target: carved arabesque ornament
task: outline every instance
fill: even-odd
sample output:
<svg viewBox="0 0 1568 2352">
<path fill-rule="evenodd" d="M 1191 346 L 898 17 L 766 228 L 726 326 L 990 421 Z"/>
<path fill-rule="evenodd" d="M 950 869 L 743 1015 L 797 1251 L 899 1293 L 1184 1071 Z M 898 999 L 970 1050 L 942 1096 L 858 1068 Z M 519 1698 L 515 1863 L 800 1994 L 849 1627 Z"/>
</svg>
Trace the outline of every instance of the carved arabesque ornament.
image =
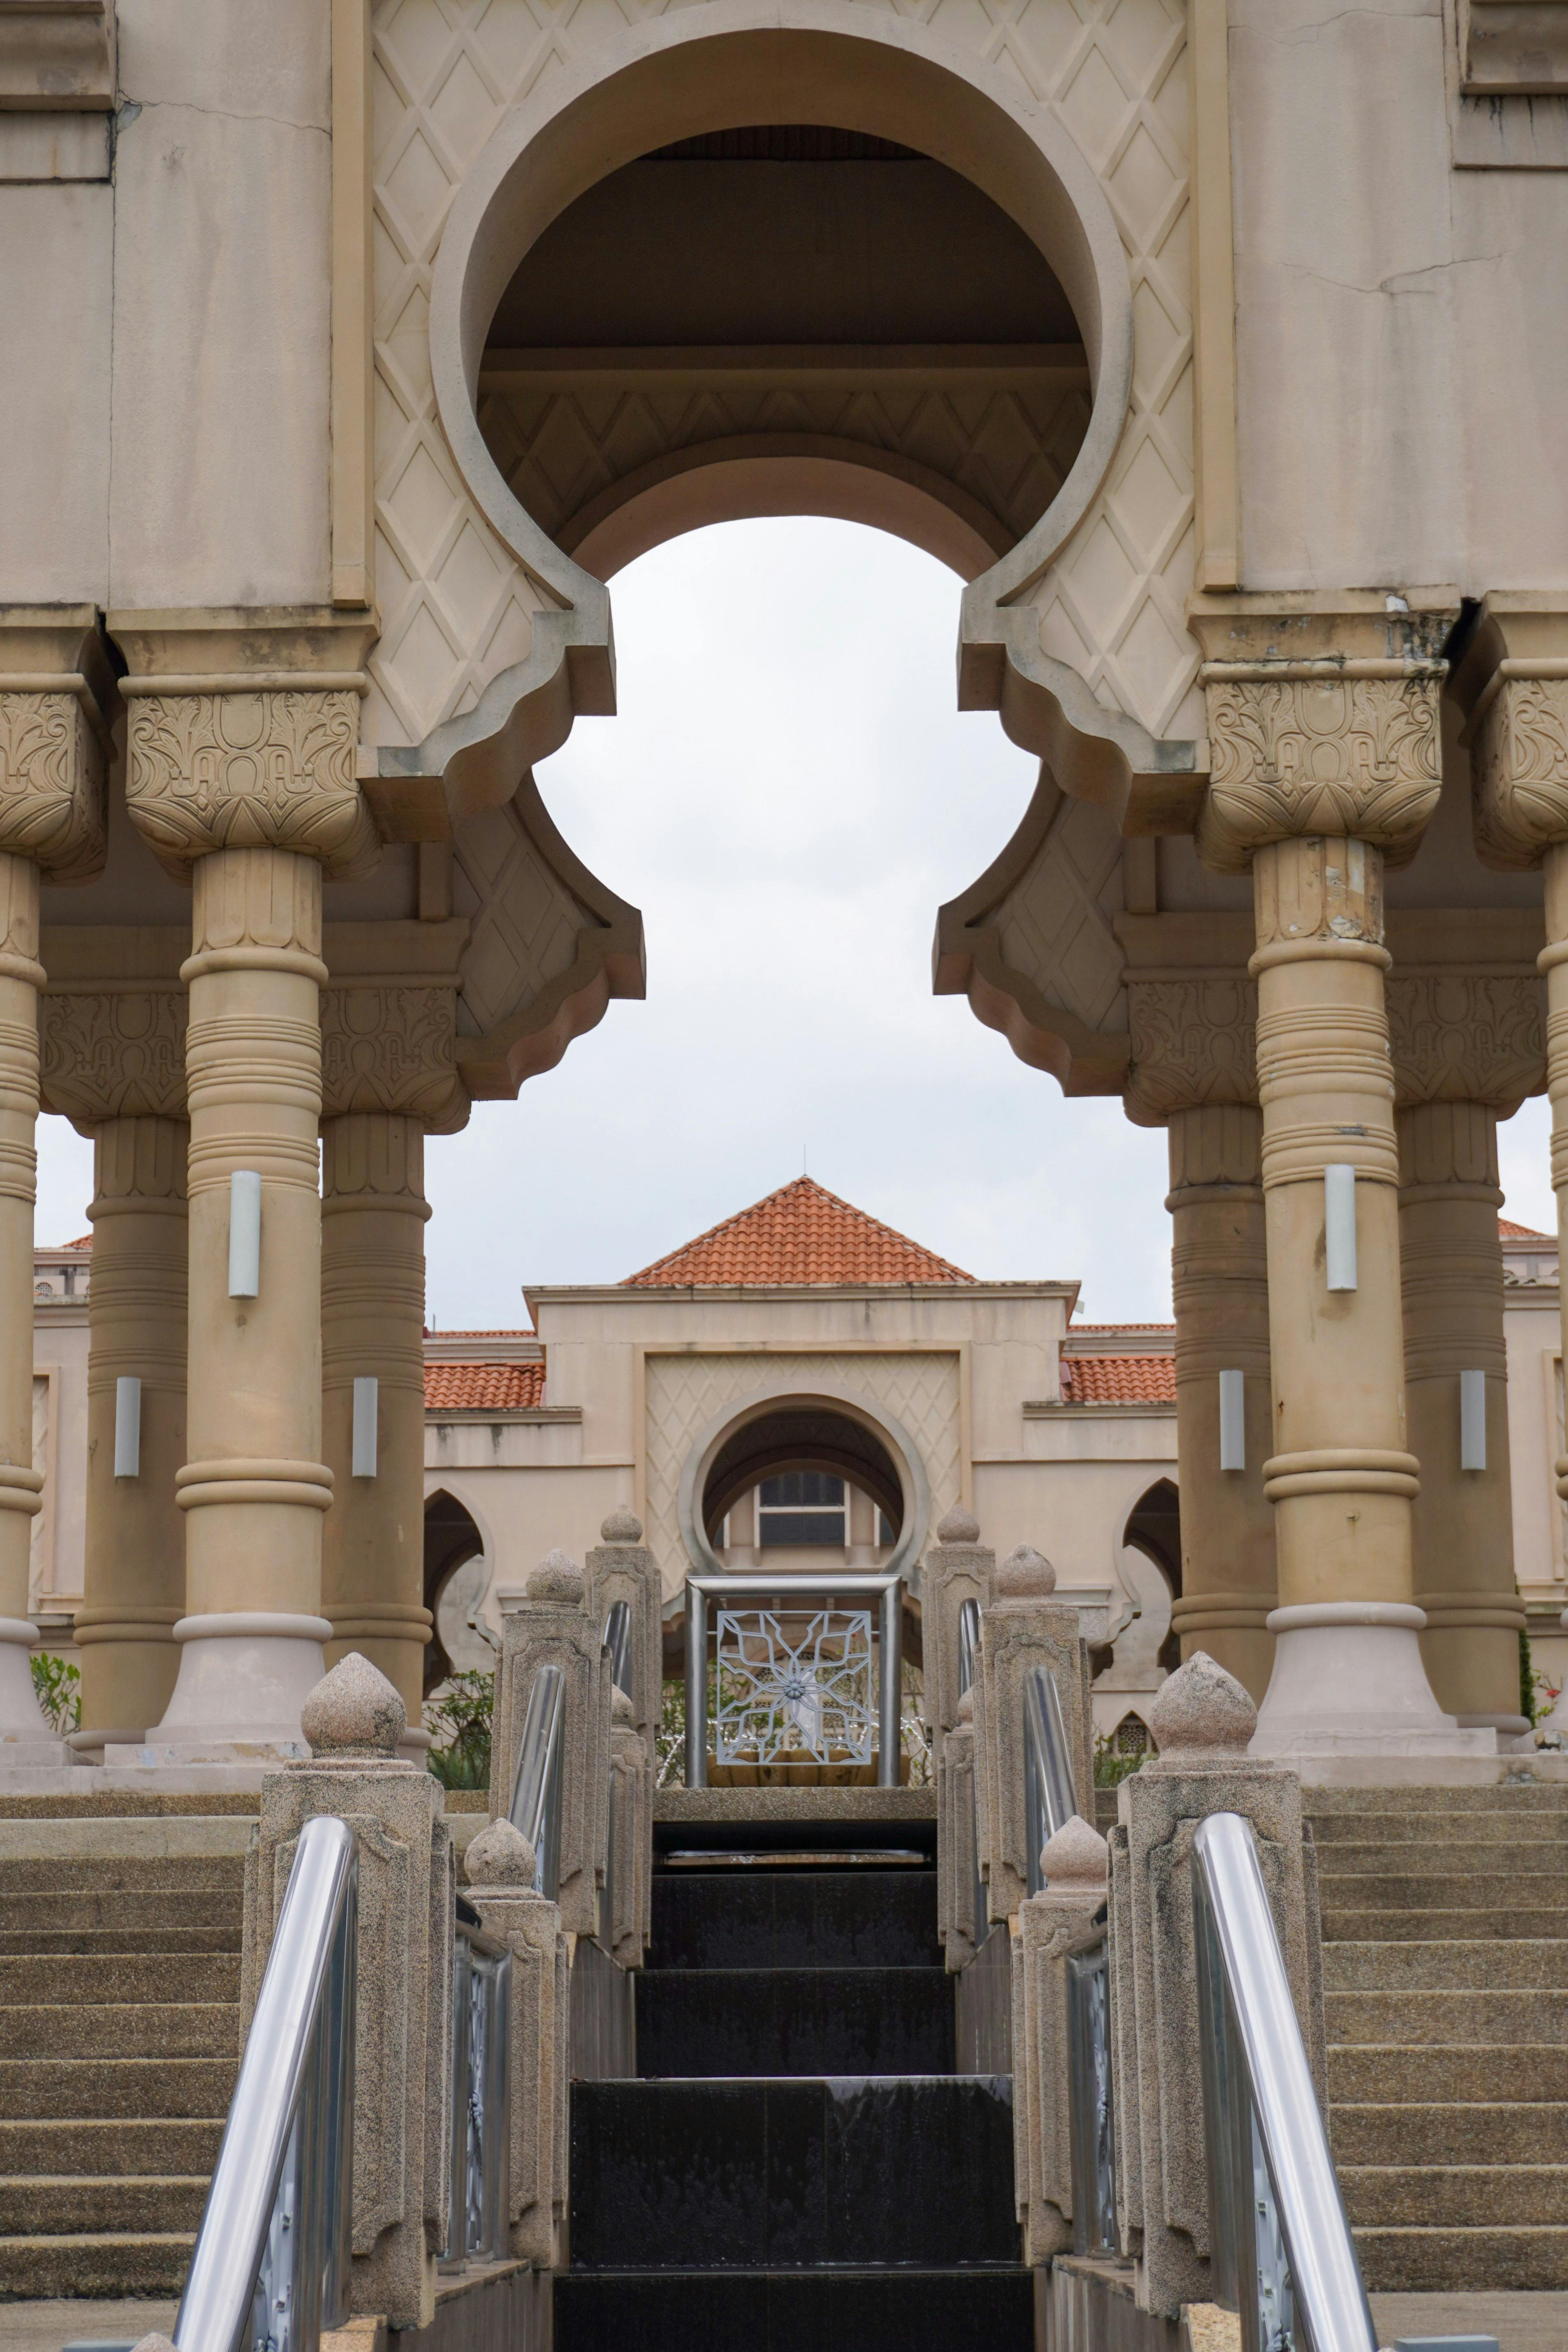
<svg viewBox="0 0 1568 2352">
<path fill-rule="evenodd" d="M 329 984 L 321 994 L 323 1118 L 359 1112 L 403 1113 L 416 1117 L 436 1132 L 454 1132 L 466 1123 L 470 1102 L 456 1069 L 456 977 L 446 982 Z"/>
<path fill-rule="evenodd" d="M 1446 666 L 1439 662 L 1351 660 L 1268 664 L 1210 664 L 1204 669 L 1212 778 L 1195 831 L 1200 857 L 1215 871 L 1245 872 L 1258 849 L 1269 842 L 1306 836 L 1352 837 L 1376 845 L 1396 865 L 1413 855 L 1441 793 L 1439 696 Z"/>
<path fill-rule="evenodd" d="M 1255 1034 L 1257 1014 L 1257 987 L 1245 972 L 1197 972 L 1152 980 L 1128 977 L 1131 1055 L 1127 1099 L 1137 1110 L 1156 1122 L 1201 1105 L 1256 1105 L 1258 1098 Z"/>
<path fill-rule="evenodd" d="M 353 689 L 263 687 L 240 692 L 172 692 L 143 689 L 156 681 L 127 680 L 123 689 L 130 698 L 128 800 L 131 814 L 164 868 L 178 879 L 187 878 L 194 861 L 221 848 L 278 848 L 311 856 L 338 879 L 368 871 L 379 857 L 379 839 L 356 778 L 360 698 Z"/>
<path fill-rule="evenodd" d="M 142 989 L 45 994 L 41 1003 L 41 1091 L 48 1108 L 82 1126 L 129 1116 L 185 1118 L 184 1049 L 188 1001 L 184 989 Z"/>
<path fill-rule="evenodd" d="M 1402 1106 L 1440 1101 L 1480 1103 L 1507 1117 L 1546 1081 L 1543 985 L 1533 973 L 1402 972 L 1395 967 L 1384 985 L 1397 1101 Z"/>
<path fill-rule="evenodd" d="M 100 731 L 83 699 L 74 691 L 11 690 L 0 687 L 0 850 L 36 861 L 45 879 L 68 884 L 90 880 L 102 869 L 106 849 L 104 764 Z"/>
<path fill-rule="evenodd" d="M 1568 838 L 1568 677 L 1514 676 L 1515 664 L 1503 661 L 1495 676 L 1492 689 L 1473 724 L 1472 754 L 1473 820 L 1478 852 L 1487 865 L 1514 870 L 1537 866 L 1549 847 Z"/>
</svg>

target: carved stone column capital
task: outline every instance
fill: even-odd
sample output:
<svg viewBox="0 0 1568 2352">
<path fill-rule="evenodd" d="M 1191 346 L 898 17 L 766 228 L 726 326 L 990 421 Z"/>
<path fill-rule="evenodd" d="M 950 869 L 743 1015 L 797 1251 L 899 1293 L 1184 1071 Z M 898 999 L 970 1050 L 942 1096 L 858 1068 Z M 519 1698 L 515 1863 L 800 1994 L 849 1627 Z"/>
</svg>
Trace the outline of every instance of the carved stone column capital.
<svg viewBox="0 0 1568 2352">
<path fill-rule="evenodd" d="M 0 850 L 31 859 L 49 881 L 78 884 L 100 872 L 105 856 L 105 750 L 115 687 L 92 607 L 0 608 Z"/>
<path fill-rule="evenodd" d="M 360 700 L 369 688 L 362 663 L 374 630 L 363 618 L 265 611 L 258 613 L 113 614 L 110 622 L 132 666 L 120 688 L 129 708 L 127 799 L 132 816 L 166 871 L 183 881 L 199 857 L 224 848 L 277 848 L 310 856 L 338 878 L 368 872 L 379 855 L 379 839 L 357 777 Z"/>
<path fill-rule="evenodd" d="M 1396 966 L 1384 983 L 1398 1107 L 1441 1102 L 1479 1104 L 1506 1118 L 1545 1082 L 1544 992 L 1534 973 L 1502 974 L 1470 971 L 1402 971 Z"/>
<path fill-rule="evenodd" d="M 188 1002 L 184 988 L 174 980 L 162 985 L 50 988 L 41 1002 L 42 1096 L 48 1109 L 67 1117 L 85 1133 L 107 1120 L 126 1118 L 184 1118 L 185 1110 L 184 1052 Z"/>
<path fill-rule="evenodd" d="M 1478 853 L 1488 866 L 1515 870 L 1538 866 L 1548 847 L 1568 839 L 1568 661 L 1551 665 L 1544 675 L 1523 661 L 1502 660 L 1482 692 L 1467 730 L 1472 755 L 1473 820 Z"/>
<path fill-rule="evenodd" d="M 1207 1105 L 1256 1105 L 1258 1098 L 1256 1052 L 1257 990 L 1245 971 L 1196 971 L 1146 978 L 1129 975 L 1128 992 L 1131 1052 L 1126 1099 L 1131 1115 L 1158 1124 L 1186 1109 Z"/>
</svg>

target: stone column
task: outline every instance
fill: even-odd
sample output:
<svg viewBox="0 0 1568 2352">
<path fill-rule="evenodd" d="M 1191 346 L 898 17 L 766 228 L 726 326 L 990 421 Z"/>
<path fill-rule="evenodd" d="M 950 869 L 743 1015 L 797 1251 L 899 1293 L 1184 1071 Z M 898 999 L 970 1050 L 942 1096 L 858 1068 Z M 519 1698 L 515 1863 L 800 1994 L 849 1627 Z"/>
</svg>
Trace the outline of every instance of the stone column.
<svg viewBox="0 0 1568 2352">
<path fill-rule="evenodd" d="M 424 1129 L 420 1118 L 400 1114 L 353 1113 L 322 1124 L 321 1353 L 323 1453 L 331 1474 L 333 1501 L 323 1528 L 322 1612 L 331 1623 L 329 1664 L 354 1650 L 368 1657 L 399 1690 L 411 1727 L 421 1721 L 425 1647 L 433 1621 L 423 1599 L 425 1221 L 430 1213 L 423 1193 Z M 354 1472 L 355 1380 L 375 1381 L 374 1467 Z"/>
<path fill-rule="evenodd" d="M 1507 594 L 1489 598 L 1455 676 L 1455 697 L 1467 714 L 1462 740 L 1471 752 L 1475 845 L 1483 864 L 1505 870 L 1542 869 L 1546 943 L 1538 961 L 1546 984 L 1546 1073 L 1552 1114 L 1552 1177 L 1557 1202 L 1560 1255 L 1568 1238 L 1568 600 Z M 1568 1454 L 1554 1462 L 1558 1496 L 1568 1504 Z M 1568 1297 L 1563 1297 L 1563 1356 L 1568 1363 Z"/>
<path fill-rule="evenodd" d="M 1178 1480 L 1181 1509 L 1182 1586 L 1172 1613 L 1184 1659 L 1201 1649 L 1212 1655 L 1260 1701 L 1270 1676 L 1274 1645 L 1266 1621 L 1277 1599 L 1273 1512 L 1263 1493 L 1263 1464 L 1271 1452 L 1268 1276 L 1255 1050 L 1256 992 L 1244 969 L 1221 969 L 1206 926 L 1203 952 L 1216 961 L 1210 968 L 1149 970 L 1148 958 L 1168 964 L 1175 945 L 1169 918 L 1155 923 L 1123 922 L 1121 932 L 1128 950 L 1131 1066 L 1126 1100 L 1130 1117 L 1140 1122 L 1163 1121 L 1168 1133 L 1177 1403 Z M 1242 1375 L 1244 1444 L 1241 1465 L 1225 1467 L 1221 1441 L 1222 1374 Z"/>
<path fill-rule="evenodd" d="M 179 1658 L 173 1628 L 184 1612 L 184 1529 L 175 1495 L 175 1479 L 186 1458 L 187 1126 L 172 1117 L 133 1116 L 108 1118 L 94 1129 L 95 1197 L 89 1213 L 94 1234 L 90 1288 L 84 1603 L 75 1621 L 81 1658 L 81 1729 L 71 1740 L 79 1754 L 101 1749 L 107 1742 L 140 1743 L 162 1717 L 174 1689 Z M 139 1381 L 139 1459 L 133 1475 L 116 1475 L 117 1389 L 121 1377 Z"/>
<path fill-rule="evenodd" d="M 1257 1034 L 1275 1421 L 1265 1491 L 1275 1507 L 1279 1606 L 1268 1621 L 1278 1648 L 1256 1735 L 1259 1754 L 1495 1751 L 1494 1734 L 1461 1730 L 1433 1699 L 1416 1641 L 1424 1621 L 1414 1601 L 1412 1508 L 1419 1481 L 1405 1420 L 1394 1089 L 1384 992 L 1383 877 L 1385 855 L 1412 856 L 1440 793 L 1437 704 L 1443 672 L 1437 627 L 1370 613 L 1314 616 L 1300 628 L 1269 616 L 1263 659 L 1211 661 L 1205 669 L 1212 764 L 1210 790 L 1198 823 L 1198 851 L 1212 866 L 1253 871 L 1258 999 Z M 1328 1169 L 1351 1171 L 1354 1267 L 1328 1267 Z"/>
<path fill-rule="evenodd" d="M 90 607 L 28 616 L 13 609 L 0 625 L 0 1766 L 13 1768 L 68 1763 L 71 1751 L 48 1729 L 33 1696 L 28 1654 L 37 1636 L 27 1615 L 32 1521 L 40 1510 L 41 1474 L 33 1468 L 33 1261 L 37 1120 L 39 1108 L 39 998 L 46 978 L 39 958 L 40 874 L 58 881 L 86 881 L 102 866 L 104 842 L 103 713 L 113 689 Z"/>
<path fill-rule="evenodd" d="M 189 989 L 186 1066 L 189 1119 L 189 1391 L 186 1462 L 175 1482 L 185 1525 L 185 1614 L 174 1629 L 182 1661 L 168 1708 L 142 1749 L 106 1749 L 107 1761 L 235 1761 L 300 1753 L 300 1707 L 324 1671 L 321 1526 L 334 1487 L 321 1443 L 320 1124 L 322 871 L 368 871 L 379 846 L 355 778 L 364 620 L 268 614 L 110 616 L 131 667 L 128 807 L 167 871 L 193 879 L 193 952 L 181 969 Z M 231 1288 L 230 1241 L 235 1175 L 260 1178 L 259 1275 Z"/>
</svg>

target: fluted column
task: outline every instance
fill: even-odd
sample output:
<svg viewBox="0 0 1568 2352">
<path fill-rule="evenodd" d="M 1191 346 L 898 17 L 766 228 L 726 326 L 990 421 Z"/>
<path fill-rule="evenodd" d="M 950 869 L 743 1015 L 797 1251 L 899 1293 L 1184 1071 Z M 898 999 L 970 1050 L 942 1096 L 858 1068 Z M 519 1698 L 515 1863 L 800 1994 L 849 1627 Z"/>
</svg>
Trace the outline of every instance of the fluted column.
<svg viewBox="0 0 1568 2352">
<path fill-rule="evenodd" d="M 354 1649 L 368 1657 L 396 1685 L 414 1727 L 422 1718 L 424 1652 L 433 1621 L 423 1598 L 425 1223 L 430 1213 L 423 1193 L 424 1126 L 416 1116 L 357 1112 L 323 1121 L 321 1290 L 323 1450 L 332 1475 L 334 1501 L 324 1526 L 322 1612 L 331 1624 L 328 1664 Z M 362 1389 L 361 1429 L 374 1417 L 374 1460 L 365 1445 L 355 1463 L 355 1381 L 374 1381 L 374 1397 Z"/>
<path fill-rule="evenodd" d="M 140 1742 L 162 1717 L 174 1688 L 179 1659 L 173 1629 L 184 1613 L 184 1525 L 176 1503 L 176 1476 L 185 1461 L 187 1277 L 186 1123 L 165 1116 L 128 1116 L 106 1119 L 94 1131 L 95 1197 L 89 1212 L 94 1233 L 90 1288 L 84 1601 L 74 1627 L 81 1654 L 81 1728 L 70 1744 L 89 1756 L 109 1742 Z M 138 1384 L 122 1409 L 135 1419 L 135 1466 L 122 1470 L 116 1454 L 122 1380 Z"/>
<path fill-rule="evenodd" d="M 1271 1413 L 1268 1265 L 1260 1167 L 1261 1113 L 1250 1106 L 1211 1103 L 1178 1111 L 1169 1118 L 1173 1272 L 1183 1587 L 1172 1614 L 1184 1658 L 1205 1650 L 1259 1699 L 1268 1687 L 1275 1647 L 1266 1622 L 1277 1601 L 1273 1511 L 1264 1494 L 1262 1466 L 1270 1450 Z M 1240 1460 L 1227 1464 L 1222 1443 L 1222 1377 L 1239 1374 L 1243 1400 Z"/>
<path fill-rule="evenodd" d="M 1401 1257 L 1409 1428 L 1422 1468 L 1415 1512 L 1415 1601 L 1426 1617 L 1420 1645 L 1437 1702 L 1459 1719 L 1516 1737 L 1530 1727 L 1519 1712 L 1519 1635 L 1526 1624 L 1514 1575 L 1501 1258 L 1495 1112 L 1481 1103 L 1436 1101 L 1399 1110 Z M 1478 1461 L 1467 1467 L 1463 1456 L 1461 1382 L 1466 1372 L 1479 1374 L 1485 1388 Z"/>
<path fill-rule="evenodd" d="M 1210 791 L 1197 826 L 1200 856 L 1223 870 L 1252 870 L 1256 924 L 1257 1033 L 1274 1412 L 1264 1491 L 1275 1507 L 1279 1604 L 1269 1620 L 1277 1654 L 1254 1744 L 1260 1754 L 1495 1752 L 1493 1733 L 1461 1729 L 1434 1699 L 1421 1660 L 1413 1575 L 1413 1507 L 1420 1481 L 1406 1423 L 1393 1076 L 1384 992 L 1383 883 L 1384 858 L 1412 856 L 1440 794 L 1437 650 L 1452 615 L 1385 615 L 1381 598 L 1354 613 L 1198 626 L 1206 646 L 1257 642 L 1248 658 L 1210 661 L 1204 671 L 1212 761 Z"/>
<path fill-rule="evenodd" d="M 37 1637 L 27 1614 L 32 1524 L 41 1507 L 42 1475 L 33 1467 L 33 1260 L 37 1122 L 39 1109 L 39 999 L 46 977 L 39 958 L 40 866 L 50 879 L 86 880 L 101 866 L 104 845 L 101 699 L 113 694 L 90 610 L 22 614 L 14 608 L 0 620 L 0 1769 L 68 1763 L 71 1752 L 46 1724 L 34 1697 L 28 1654 Z"/>
</svg>

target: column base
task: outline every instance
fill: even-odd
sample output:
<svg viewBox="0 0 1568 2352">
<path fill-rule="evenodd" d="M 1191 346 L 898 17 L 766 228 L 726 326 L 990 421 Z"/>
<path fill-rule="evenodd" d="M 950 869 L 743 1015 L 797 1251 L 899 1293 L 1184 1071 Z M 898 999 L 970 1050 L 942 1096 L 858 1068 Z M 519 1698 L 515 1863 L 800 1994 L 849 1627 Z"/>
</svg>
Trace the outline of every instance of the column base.
<svg viewBox="0 0 1568 2352">
<path fill-rule="evenodd" d="M 1288 1761 L 1294 1757 L 1496 1756 L 1499 1738 L 1494 1727 L 1465 1727 L 1440 1709 L 1426 1679 L 1418 1643 L 1425 1613 L 1409 1604 L 1346 1601 L 1276 1609 L 1268 1615 L 1268 1629 L 1276 1638 L 1274 1668 L 1249 1753 Z"/>
<path fill-rule="evenodd" d="M 32 1681 L 29 1654 L 38 1643 L 38 1631 L 29 1621 L 0 1618 L 0 1770 L 53 1769 L 74 1763 L 73 1752 L 65 1739 L 52 1733 L 38 1706 Z"/>
<path fill-rule="evenodd" d="M 282 1612 L 234 1612 L 186 1617 L 174 1625 L 174 1640 L 182 1646 L 178 1676 L 164 1718 L 136 1743 L 107 1743 L 102 1758 L 106 1767 L 166 1767 L 304 1759 L 310 1753 L 300 1728 L 303 1701 L 326 1672 L 322 1646 L 332 1635 L 325 1618 Z"/>
</svg>

